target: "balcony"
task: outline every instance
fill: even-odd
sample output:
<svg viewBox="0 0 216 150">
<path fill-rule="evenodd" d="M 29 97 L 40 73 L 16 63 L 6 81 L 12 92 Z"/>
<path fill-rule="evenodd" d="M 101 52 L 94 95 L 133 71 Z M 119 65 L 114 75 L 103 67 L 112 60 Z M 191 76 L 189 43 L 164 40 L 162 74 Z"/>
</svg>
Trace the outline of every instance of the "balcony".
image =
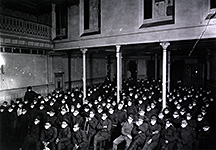
<svg viewBox="0 0 216 150">
<path fill-rule="evenodd" d="M 40 24 L 38 23 L 25 20 L 18 18 L 13 17 L 0 14 L 0 32 L 5 32 L 15 34 L 22 34 L 20 35 L 35 37 L 45 39 L 51 39 L 51 27 L 47 25 Z"/>
</svg>

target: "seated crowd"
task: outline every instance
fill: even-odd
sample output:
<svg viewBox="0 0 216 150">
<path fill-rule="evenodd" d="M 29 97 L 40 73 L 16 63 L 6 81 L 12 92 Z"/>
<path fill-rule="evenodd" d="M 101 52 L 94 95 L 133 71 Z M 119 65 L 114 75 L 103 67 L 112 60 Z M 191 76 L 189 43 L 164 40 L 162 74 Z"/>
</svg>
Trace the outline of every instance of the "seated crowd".
<svg viewBox="0 0 216 150">
<path fill-rule="evenodd" d="M 23 100 L 17 99 L 9 104 L 5 102 L 1 105 L 0 110 L 1 136 L 8 138 L 15 137 L 21 150 L 27 150 L 31 149 L 42 150 L 85 150 L 92 149 L 96 150 L 100 148 L 118 150 L 116 149 L 141 150 L 173 150 L 200 149 L 208 140 L 212 128 L 211 121 L 214 101 L 210 90 L 203 89 L 188 88 L 180 86 L 168 93 L 167 98 L 167 107 L 162 110 L 162 92 L 161 81 L 139 79 L 135 80 L 129 79 L 123 82 L 120 102 L 117 103 L 116 83 L 106 79 L 104 83 L 92 85 L 87 88 L 87 97 L 84 101 L 81 89 L 77 88 L 65 92 L 57 90 L 44 96 L 34 93 L 30 86 Z"/>
</svg>

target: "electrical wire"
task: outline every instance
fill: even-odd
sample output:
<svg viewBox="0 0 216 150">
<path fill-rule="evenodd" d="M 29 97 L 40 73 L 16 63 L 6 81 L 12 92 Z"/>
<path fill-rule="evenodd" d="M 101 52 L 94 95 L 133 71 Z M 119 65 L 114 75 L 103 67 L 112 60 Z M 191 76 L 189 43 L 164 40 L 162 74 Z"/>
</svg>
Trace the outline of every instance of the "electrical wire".
<svg viewBox="0 0 216 150">
<path fill-rule="evenodd" d="M 210 22 L 213 17 L 214 19 L 215 14 L 216 16 L 216 11 L 212 16 L 211 15 L 204 29 L 197 40 L 193 46 L 193 47 L 190 52 L 189 54 L 189 58 L 190 57 L 194 50 L 196 46 L 203 36 L 207 29 L 207 27 L 208 27 Z"/>
</svg>

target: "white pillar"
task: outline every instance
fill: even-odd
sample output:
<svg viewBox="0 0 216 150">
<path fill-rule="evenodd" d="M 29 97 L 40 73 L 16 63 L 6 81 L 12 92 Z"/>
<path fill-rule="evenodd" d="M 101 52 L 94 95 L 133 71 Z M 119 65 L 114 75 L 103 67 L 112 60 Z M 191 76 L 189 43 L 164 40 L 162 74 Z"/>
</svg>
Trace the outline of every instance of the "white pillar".
<svg viewBox="0 0 216 150">
<path fill-rule="evenodd" d="M 85 100 L 86 96 L 86 55 L 87 49 L 81 49 L 81 51 L 83 55 L 83 102 Z"/>
<path fill-rule="evenodd" d="M 167 61 L 168 65 L 167 68 L 168 66 L 168 92 L 170 92 L 170 73 L 171 67 L 170 69 L 171 65 L 171 53 L 172 52 L 168 51 L 168 63 Z"/>
<path fill-rule="evenodd" d="M 162 45 L 163 51 L 163 67 L 162 82 L 162 91 L 163 89 L 162 93 L 162 97 L 163 101 L 162 108 L 163 110 L 166 106 L 166 98 L 167 92 L 166 94 L 167 85 L 166 87 L 167 75 L 167 47 L 171 44 L 167 42 L 160 43 L 161 47 Z"/>
<path fill-rule="evenodd" d="M 121 102 L 120 101 L 120 93 L 122 89 L 122 53 L 120 49 L 121 46 L 120 45 L 116 45 L 116 50 L 117 64 L 117 103 Z"/>
</svg>

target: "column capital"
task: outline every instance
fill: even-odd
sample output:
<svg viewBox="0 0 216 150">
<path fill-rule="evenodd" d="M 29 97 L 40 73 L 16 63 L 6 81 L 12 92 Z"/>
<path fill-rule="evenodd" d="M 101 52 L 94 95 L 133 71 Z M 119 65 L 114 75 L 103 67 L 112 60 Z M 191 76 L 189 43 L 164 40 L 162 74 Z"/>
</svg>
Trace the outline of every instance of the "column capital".
<svg viewBox="0 0 216 150">
<path fill-rule="evenodd" d="M 121 48 L 120 50 L 121 46 L 122 45 L 116 45 L 116 52 L 119 53 L 121 52 Z"/>
<path fill-rule="evenodd" d="M 170 44 L 169 42 L 161 42 L 160 45 L 162 46 L 163 50 L 166 50 Z"/>
<path fill-rule="evenodd" d="M 80 49 L 80 51 L 84 54 L 89 50 L 85 48 L 86 49 Z"/>
</svg>

